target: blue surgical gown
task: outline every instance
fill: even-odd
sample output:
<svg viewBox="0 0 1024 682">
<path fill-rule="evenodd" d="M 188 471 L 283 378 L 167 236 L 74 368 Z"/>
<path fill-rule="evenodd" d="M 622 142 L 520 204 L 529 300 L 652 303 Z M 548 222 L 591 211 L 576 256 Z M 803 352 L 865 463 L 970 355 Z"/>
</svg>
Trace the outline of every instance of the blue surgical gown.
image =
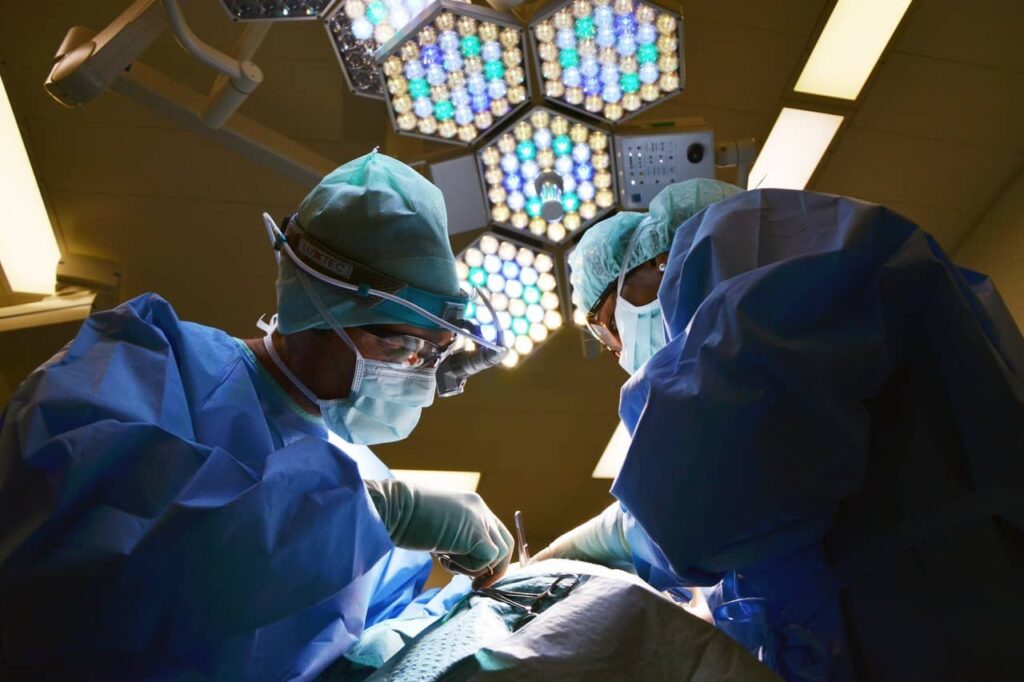
<svg viewBox="0 0 1024 682">
<path fill-rule="evenodd" d="M 724 578 L 716 598 L 765 597 L 781 670 L 788 679 L 978 679 L 998 677 L 1022 663 L 1019 620 L 1024 590 L 1024 340 L 988 278 L 953 265 L 933 239 L 900 215 L 876 205 L 810 192 L 758 189 L 713 205 L 678 227 L 659 294 L 670 342 L 623 386 L 619 411 L 633 438 L 613 491 L 636 523 L 629 536 L 643 573 L 705 586 Z"/>
<path fill-rule="evenodd" d="M 348 447 L 351 457 L 329 441 L 321 420 L 306 415 L 275 383 L 241 342 L 216 329 L 180 321 L 169 304 L 156 295 L 143 295 L 114 309 L 91 316 L 64 350 L 27 377 L 0 417 L 0 670 L 20 678 L 171 679 L 310 679 L 345 652 L 365 627 L 384 618 L 439 613 L 459 595 L 418 594 L 429 572 L 429 554 L 395 549 L 366 493 L 360 473 L 377 479 L 391 474 L 368 449 Z"/>
</svg>

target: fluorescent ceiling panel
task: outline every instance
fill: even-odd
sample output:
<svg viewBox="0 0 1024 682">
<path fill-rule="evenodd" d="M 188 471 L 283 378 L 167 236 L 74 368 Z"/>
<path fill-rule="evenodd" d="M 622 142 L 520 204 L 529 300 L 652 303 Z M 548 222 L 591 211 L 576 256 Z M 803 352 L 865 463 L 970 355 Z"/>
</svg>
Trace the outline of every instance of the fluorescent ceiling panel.
<svg viewBox="0 0 1024 682">
<path fill-rule="evenodd" d="M 592 474 L 592 478 L 605 479 L 614 479 L 618 475 L 626 456 L 631 440 L 625 425 L 620 421 Z"/>
<path fill-rule="evenodd" d="M 481 476 L 480 472 L 461 471 L 425 470 L 407 470 L 397 469 L 392 471 L 397 479 L 418 485 L 451 491 L 470 492 L 476 491 Z"/>
<path fill-rule="evenodd" d="M 3 208 L 3 214 L 0 218 L 0 265 L 11 289 L 16 292 L 46 294 L 54 293 L 57 264 L 60 254 L 49 219 L 5 86 L 0 82 L 0 179 L 0 204 Z"/>
<path fill-rule="evenodd" d="M 856 99 L 909 6 L 912 0 L 838 0 L 795 86 L 797 92 L 807 93 L 850 100 Z"/>
<path fill-rule="evenodd" d="M 843 120 L 843 116 L 790 108 L 783 108 L 756 160 L 749 176 L 748 189 L 767 188 L 777 188 L 801 190 L 805 188 Z"/>
</svg>

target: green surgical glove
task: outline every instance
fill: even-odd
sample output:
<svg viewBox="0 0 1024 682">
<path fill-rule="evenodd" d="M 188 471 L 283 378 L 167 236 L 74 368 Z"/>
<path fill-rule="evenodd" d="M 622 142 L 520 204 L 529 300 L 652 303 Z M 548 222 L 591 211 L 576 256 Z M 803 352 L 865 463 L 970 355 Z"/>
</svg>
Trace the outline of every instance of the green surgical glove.
<svg viewBox="0 0 1024 682">
<path fill-rule="evenodd" d="M 364 484 L 395 546 L 407 549 L 428 551 L 442 556 L 442 564 L 449 570 L 477 578 L 475 586 L 489 584 L 502 576 L 509 565 L 514 544 L 513 536 L 476 493 L 454 492 L 415 486 L 399 480 L 367 480 Z"/>
<path fill-rule="evenodd" d="M 532 561 L 559 558 L 581 560 L 635 573 L 632 558 L 632 553 L 625 534 L 624 515 L 620 506 L 616 501 L 599 515 L 562 535 L 533 557 Z"/>
</svg>

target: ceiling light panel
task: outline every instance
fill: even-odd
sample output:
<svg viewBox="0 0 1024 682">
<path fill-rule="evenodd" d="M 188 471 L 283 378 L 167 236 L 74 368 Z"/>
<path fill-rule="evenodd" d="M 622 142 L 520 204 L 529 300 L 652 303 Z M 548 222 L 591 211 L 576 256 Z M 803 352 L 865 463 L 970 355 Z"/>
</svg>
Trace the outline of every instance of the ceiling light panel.
<svg viewBox="0 0 1024 682">
<path fill-rule="evenodd" d="M 432 4 L 430 0 L 343 0 L 331 8 L 325 19 L 325 26 L 350 88 L 354 93 L 382 99 L 384 91 L 379 67 L 374 58 L 375 51 L 407 26 L 410 21 Z"/>
<path fill-rule="evenodd" d="M 795 86 L 795 91 L 850 100 L 856 99 L 908 8 L 912 0 L 838 0 Z"/>
<path fill-rule="evenodd" d="M 682 17 L 652 4 L 633 0 L 572 0 L 555 5 L 531 22 L 530 30 L 545 98 L 613 123 L 627 118 L 680 92 L 683 85 Z"/>
<path fill-rule="evenodd" d="M 412 20 L 406 28 L 381 47 L 376 56 L 386 79 L 385 99 L 396 130 L 400 133 L 460 144 L 471 144 L 514 115 L 530 98 L 524 60 L 525 38 L 523 28 L 509 15 L 462 3 L 440 0 Z"/>
<path fill-rule="evenodd" d="M 778 188 L 801 190 L 805 188 L 843 121 L 843 116 L 790 108 L 783 108 L 751 169 L 747 189 Z"/>
<path fill-rule="evenodd" d="M 60 254 L 45 205 L 4 84 L 0 79 L 0 149 L 4 150 L 0 158 L 0 205 L 4 206 L 4 216 L 0 223 L 0 266 L 12 291 L 26 293 L 50 294 L 54 292 L 57 266 Z"/>
<path fill-rule="evenodd" d="M 537 107 L 511 125 L 491 144 L 482 148 L 477 155 L 486 190 L 491 220 L 499 225 L 529 232 L 536 237 L 559 243 L 605 216 L 615 208 L 616 198 L 609 134 L 598 127 L 546 108 Z"/>
<path fill-rule="evenodd" d="M 482 302 L 471 305 L 466 318 L 480 325 L 482 336 L 489 341 L 501 340 L 511 349 L 503 364 L 512 368 L 529 355 L 563 324 L 554 265 L 551 254 L 524 243 L 491 233 L 485 233 L 457 256 L 456 266 L 460 284 L 466 292 L 479 287 L 488 296 L 497 320 Z"/>
</svg>

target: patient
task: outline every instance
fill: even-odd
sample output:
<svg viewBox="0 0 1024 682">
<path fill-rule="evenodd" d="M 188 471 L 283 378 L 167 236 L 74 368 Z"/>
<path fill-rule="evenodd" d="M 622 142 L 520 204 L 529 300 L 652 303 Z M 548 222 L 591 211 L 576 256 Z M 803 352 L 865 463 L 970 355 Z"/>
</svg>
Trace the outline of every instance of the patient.
<svg viewBox="0 0 1024 682">
<path fill-rule="evenodd" d="M 343 659 L 324 675 L 325 679 L 382 681 L 521 680 L 613 680 L 632 679 L 655 680 L 705 679 L 724 680 L 774 680 L 778 678 L 733 640 L 631 574 L 585 562 L 556 559 L 513 569 L 492 587 L 469 593 L 444 616 L 386 620 L 368 629 Z"/>
</svg>

